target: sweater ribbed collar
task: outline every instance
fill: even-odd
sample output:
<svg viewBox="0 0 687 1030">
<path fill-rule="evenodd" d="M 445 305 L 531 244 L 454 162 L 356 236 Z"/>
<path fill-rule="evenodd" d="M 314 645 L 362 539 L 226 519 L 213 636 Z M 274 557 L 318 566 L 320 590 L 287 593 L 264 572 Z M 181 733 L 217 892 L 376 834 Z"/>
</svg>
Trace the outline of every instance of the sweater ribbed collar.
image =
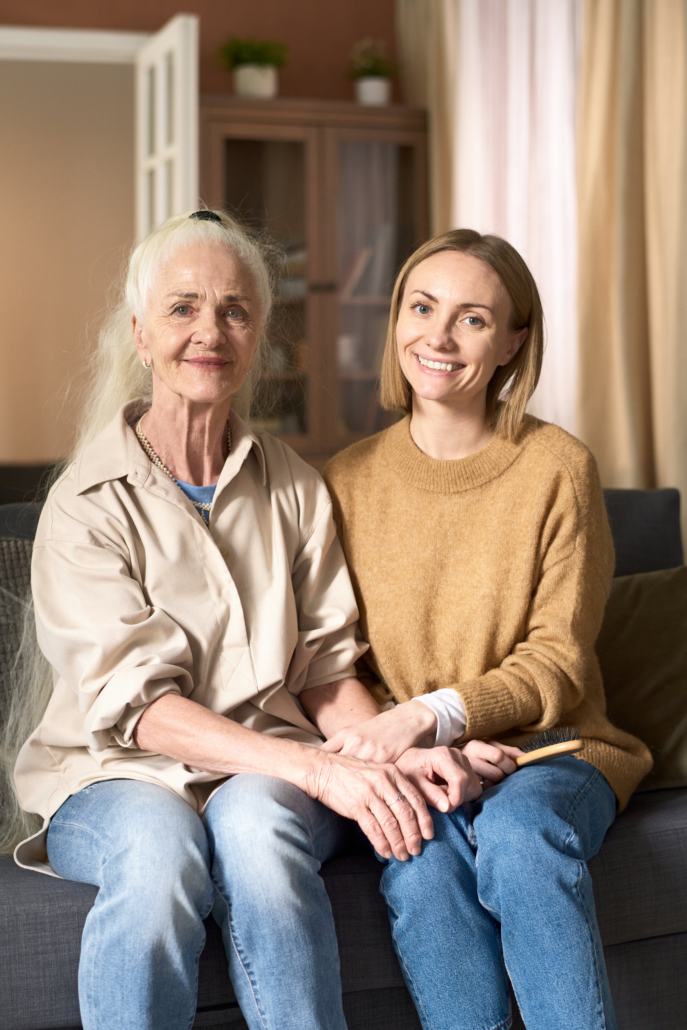
<svg viewBox="0 0 687 1030">
<path fill-rule="evenodd" d="M 445 494 L 460 492 L 481 486 L 500 475 L 512 464 L 523 449 L 524 439 L 531 431 L 536 420 L 527 419 L 525 431 L 521 433 L 517 442 L 513 443 L 500 436 L 494 436 L 487 446 L 466 458 L 451 460 L 437 460 L 426 455 L 417 447 L 410 433 L 410 415 L 386 431 L 385 452 L 388 463 L 401 478 L 418 488 Z"/>
</svg>

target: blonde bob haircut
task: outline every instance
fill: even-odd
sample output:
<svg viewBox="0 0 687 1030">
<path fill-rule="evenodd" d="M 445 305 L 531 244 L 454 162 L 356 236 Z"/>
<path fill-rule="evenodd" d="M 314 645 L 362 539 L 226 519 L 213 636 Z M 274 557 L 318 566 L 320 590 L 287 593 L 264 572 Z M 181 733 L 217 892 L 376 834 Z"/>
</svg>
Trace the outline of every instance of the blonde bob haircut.
<svg viewBox="0 0 687 1030">
<path fill-rule="evenodd" d="M 543 358 L 544 340 L 543 314 L 539 293 L 533 277 L 522 257 L 505 239 L 494 235 L 482 235 L 475 230 L 459 229 L 449 231 L 422 244 L 408 259 L 397 277 L 392 295 L 390 316 L 381 371 L 380 394 L 381 405 L 387 410 L 401 411 L 408 415 L 412 410 L 412 391 L 399 362 L 396 334 L 398 316 L 409 274 L 419 264 L 435 254 L 445 251 L 455 251 L 469 254 L 485 262 L 495 271 L 510 297 L 512 306 L 509 329 L 513 332 L 528 328 L 527 336 L 517 353 L 508 364 L 497 368 L 487 387 L 486 417 L 498 434 L 513 441 L 518 435 L 528 403 L 538 383 Z"/>
</svg>

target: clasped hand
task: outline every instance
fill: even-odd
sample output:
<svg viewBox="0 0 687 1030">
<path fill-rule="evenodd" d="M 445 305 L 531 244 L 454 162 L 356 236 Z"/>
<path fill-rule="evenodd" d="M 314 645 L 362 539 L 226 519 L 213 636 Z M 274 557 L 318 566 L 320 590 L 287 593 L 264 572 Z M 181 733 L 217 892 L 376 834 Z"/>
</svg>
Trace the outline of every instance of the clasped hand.
<svg viewBox="0 0 687 1030">
<path fill-rule="evenodd" d="M 321 749 L 323 762 L 326 754 L 337 759 L 331 764 L 328 775 L 330 799 L 318 794 L 325 803 L 358 822 L 378 852 L 388 858 L 392 854 L 401 860 L 419 853 L 422 839 L 432 839 L 433 827 L 427 804 L 443 812 L 450 812 L 463 802 L 475 800 L 482 791 L 517 770 L 513 759 L 522 753 L 517 749 L 500 743 L 472 740 L 462 747 L 422 747 L 416 746 L 435 732 L 435 715 L 425 704 L 409 702 L 368 720 L 345 728 L 330 738 Z M 355 786 L 345 813 L 341 808 L 339 763 L 346 761 L 355 763 L 346 770 L 363 779 L 372 791 L 361 817 Z M 403 800 L 394 800 L 401 793 Z"/>
</svg>

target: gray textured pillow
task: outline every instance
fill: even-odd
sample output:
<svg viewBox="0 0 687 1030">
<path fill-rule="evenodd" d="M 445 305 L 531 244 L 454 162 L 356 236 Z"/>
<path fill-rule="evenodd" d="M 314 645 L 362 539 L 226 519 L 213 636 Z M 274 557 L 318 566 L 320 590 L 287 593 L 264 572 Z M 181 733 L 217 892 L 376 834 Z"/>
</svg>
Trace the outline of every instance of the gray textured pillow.
<svg viewBox="0 0 687 1030">
<path fill-rule="evenodd" d="M 600 661 L 608 703 L 608 716 L 615 725 L 638 737 L 649 746 L 655 761 L 655 766 L 638 787 L 638 791 L 687 786 L 687 565 L 674 569 L 638 574 L 614 579 L 596 649 Z"/>
<path fill-rule="evenodd" d="M 1 538 L 0 543 L 0 724 L 4 718 L 9 695 L 11 671 L 21 637 L 23 614 L 23 603 L 28 597 L 30 586 L 30 569 L 32 542 L 28 540 Z"/>
</svg>

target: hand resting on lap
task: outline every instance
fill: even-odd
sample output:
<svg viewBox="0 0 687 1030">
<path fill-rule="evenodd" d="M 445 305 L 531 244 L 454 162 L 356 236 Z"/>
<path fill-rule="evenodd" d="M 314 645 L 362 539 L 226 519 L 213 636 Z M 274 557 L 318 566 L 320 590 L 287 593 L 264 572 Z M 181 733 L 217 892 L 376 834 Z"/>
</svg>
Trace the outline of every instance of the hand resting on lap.
<svg viewBox="0 0 687 1030">
<path fill-rule="evenodd" d="M 433 837 L 432 819 L 420 792 L 395 765 L 366 762 L 354 757 L 327 753 L 304 744 L 257 733 L 176 694 L 167 694 L 151 703 L 140 718 L 135 731 L 135 741 L 142 750 L 165 755 L 192 767 L 226 775 L 245 772 L 268 773 L 292 783 L 339 814 L 356 821 L 380 855 L 405 860 L 410 854 L 420 854 L 422 840 Z M 401 794 L 404 801 L 394 801 Z"/>
<path fill-rule="evenodd" d="M 302 704 L 328 736 L 320 752 L 356 758 L 363 762 L 385 765 L 392 762 L 413 783 L 427 804 L 441 811 L 453 811 L 458 805 L 476 798 L 484 788 L 498 782 L 516 769 L 513 759 L 521 753 L 518 749 L 493 742 L 474 740 L 459 748 L 418 746 L 434 739 L 437 722 L 435 712 L 419 700 L 408 701 L 382 713 L 358 681 L 348 680 L 307 691 L 300 695 Z M 484 787 L 480 786 L 480 778 L 485 779 Z"/>
<path fill-rule="evenodd" d="M 459 748 L 465 758 L 469 760 L 470 764 L 479 777 L 483 778 L 485 782 L 483 789 L 487 789 L 517 770 L 513 759 L 522 756 L 522 751 L 518 748 L 494 741 L 488 742 L 474 739 Z"/>
<path fill-rule="evenodd" d="M 402 754 L 396 762 L 396 766 L 420 792 L 428 804 L 442 812 L 450 812 L 464 802 L 474 800 L 479 797 L 482 791 L 478 776 L 467 759 L 461 753 L 460 749 L 443 747 L 429 748 L 411 747 Z"/>
<path fill-rule="evenodd" d="M 417 788 L 429 805 L 443 812 L 450 812 L 464 802 L 475 800 L 484 790 L 516 771 L 516 767 L 512 759 L 521 754 L 519 749 L 496 743 L 473 740 L 462 747 L 410 748 L 396 761 L 396 765 Z M 485 781 L 481 786 L 480 777 Z"/>
</svg>

